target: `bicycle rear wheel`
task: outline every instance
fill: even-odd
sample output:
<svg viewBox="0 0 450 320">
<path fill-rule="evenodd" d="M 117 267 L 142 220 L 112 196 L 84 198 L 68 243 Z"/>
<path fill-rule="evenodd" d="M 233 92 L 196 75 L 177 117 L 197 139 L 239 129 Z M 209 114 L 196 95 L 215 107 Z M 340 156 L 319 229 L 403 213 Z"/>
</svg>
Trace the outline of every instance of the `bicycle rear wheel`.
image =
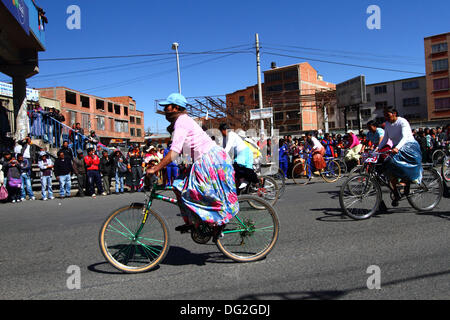
<svg viewBox="0 0 450 320">
<path fill-rule="evenodd" d="M 247 195 L 243 195 L 238 197 L 239 205 L 239 213 L 226 225 L 222 231 L 222 235 L 218 238 L 216 243 L 218 248 L 224 255 L 237 262 L 251 262 L 259 260 L 265 257 L 273 248 L 278 238 L 279 232 L 279 221 L 275 209 L 267 202 L 258 197 Z M 257 202 L 259 207 L 264 209 L 257 209 L 252 205 Z"/>
<path fill-rule="evenodd" d="M 357 220 L 361 220 L 369 218 L 377 211 L 382 199 L 382 194 L 380 186 L 376 180 L 370 176 L 365 174 L 352 176 L 347 179 L 341 187 L 339 197 L 340 205 L 345 214 L 351 218 Z"/>
<path fill-rule="evenodd" d="M 340 178 L 341 174 L 341 170 L 338 161 L 334 160 L 329 160 L 325 169 L 321 172 L 321 176 L 324 181 L 328 183 L 331 183 L 336 181 Z"/>
<path fill-rule="evenodd" d="M 279 188 L 278 191 L 278 197 L 280 197 L 284 194 L 286 181 L 285 181 L 286 179 L 284 173 L 281 169 L 278 169 L 278 172 L 274 175 L 274 179 L 275 179 L 277 183 Z"/>
<path fill-rule="evenodd" d="M 143 203 L 134 203 L 129 206 L 122 207 L 116 210 L 106 219 L 99 232 L 99 241 L 101 253 L 110 264 L 117 269 L 126 273 L 137 273 L 147 271 L 155 267 L 163 260 L 167 253 L 169 248 L 169 236 L 167 225 L 161 216 L 154 211 L 150 209 L 146 220 L 141 230 L 144 217 L 144 212 L 145 208 Z"/>
<path fill-rule="evenodd" d="M 443 164 L 441 170 L 442 177 L 446 182 L 450 182 L 450 156 L 446 156 L 444 160 L 443 159 Z"/>
<path fill-rule="evenodd" d="M 407 200 L 413 208 L 419 211 L 430 211 L 434 209 L 439 203 L 443 195 L 443 185 L 442 178 L 436 170 L 432 168 L 424 168 L 423 172 L 422 183 L 420 184 L 411 184 L 410 189 L 409 196 L 407 196 Z"/>
<path fill-rule="evenodd" d="M 293 168 L 292 171 L 292 176 L 294 183 L 302 185 L 304 185 L 308 184 L 312 177 L 311 170 L 308 164 L 297 163 Z"/>
</svg>

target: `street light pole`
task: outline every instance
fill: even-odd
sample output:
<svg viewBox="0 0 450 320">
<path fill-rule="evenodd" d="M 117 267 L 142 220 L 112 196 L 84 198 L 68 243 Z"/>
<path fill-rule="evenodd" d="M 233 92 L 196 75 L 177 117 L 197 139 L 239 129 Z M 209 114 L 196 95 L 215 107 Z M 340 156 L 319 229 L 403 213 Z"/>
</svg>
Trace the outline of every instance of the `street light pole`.
<svg viewBox="0 0 450 320">
<path fill-rule="evenodd" d="M 172 45 L 172 49 L 176 51 L 177 68 L 178 80 L 178 90 L 181 95 L 181 85 L 180 74 L 179 57 L 178 50 L 179 44 L 176 42 L 175 41 Z"/>
</svg>

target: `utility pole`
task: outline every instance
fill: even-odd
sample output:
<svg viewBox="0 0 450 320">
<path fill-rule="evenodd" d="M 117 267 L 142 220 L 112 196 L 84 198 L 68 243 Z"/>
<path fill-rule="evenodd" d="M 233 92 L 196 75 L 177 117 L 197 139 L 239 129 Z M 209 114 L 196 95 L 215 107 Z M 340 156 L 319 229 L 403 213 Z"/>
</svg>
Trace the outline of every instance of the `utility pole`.
<svg viewBox="0 0 450 320">
<path fill-rule="evenodd" d="M 259 36 L 257 32 L 255 35 L 256 54 L 257 70 L 258 91 L 259 105 L 260 110 L 263 109 L 263 102 L 262 91 L 261 76 L 260 57 Z M 264 119 L 260 118 L 260 138 L 264 133 Z"/>
</svg>

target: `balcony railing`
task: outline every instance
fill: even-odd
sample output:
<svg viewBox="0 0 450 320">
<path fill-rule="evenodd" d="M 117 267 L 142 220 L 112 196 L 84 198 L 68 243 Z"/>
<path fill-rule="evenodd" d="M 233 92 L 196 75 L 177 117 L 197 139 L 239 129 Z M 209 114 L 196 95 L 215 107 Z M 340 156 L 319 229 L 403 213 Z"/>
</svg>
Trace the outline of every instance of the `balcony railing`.
<svg viewBox="0 0 450 320">
<path fill-rule="evenodd" d="M 44 143 L 48 144 L 50 147 L 58 149 L 61 148 L 63 142 L 68 140 L 69 146 L 75 155 L 78 149 L 84 151 L 90 146 L 95 146 L 89 143 L 89 137 L 73 130 L 72 128 L 49 116 L 48 112 L 39 111 L 37 112 L 32 112 L 30 118 L 30 137 L 36 139 L 42 139 Z M 106 150 L 108 154 L 112 151 L 98 141 L 96 153 L 98 153 L 102 150 Z"/>
</svg>

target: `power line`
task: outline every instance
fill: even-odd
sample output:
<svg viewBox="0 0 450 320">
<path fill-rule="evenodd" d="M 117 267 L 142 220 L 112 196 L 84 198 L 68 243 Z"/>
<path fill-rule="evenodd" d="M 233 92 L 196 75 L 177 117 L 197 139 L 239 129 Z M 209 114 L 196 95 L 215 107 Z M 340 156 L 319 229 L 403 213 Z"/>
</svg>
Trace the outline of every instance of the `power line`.
<svg viewBox="0 0 450 320">
<path fill-rule="evenodd" d="M 90 91 L 92 92 L 109 89 L 128 85 L 137 82 L 144 80 L 149 79 L 163 75 L 172 72 L 177 69 L 171 68 L 173 69 L 166 70 L 156 73 L 154 73 L 127 80 L 100 86 L 82 90 L 80 91 L 86 92 Z M 216 60 L 222 59 L 235 54 L 236 53 L 232 53 L 227 55 L 226 55 L 209 59 L 199 62 L 184 66 L 183 69 L 187 69 L 198 65 L 210 62 Z"/>
<path fill-rule="evenodd" d="M 293 48 L 312 51 L 319 51 L 336 53 L 340 53 L 358 55 L 365 55 L 383 58 L 390 58 L 407 59 L 419 61 L 423 61 L 424 58 L 418 57 L 407 56 L 395 55 L 384 55 L 376 54 L 372 52 L 371 53 L 365 52 L 352 51 L 332 50 L 316 48 L 305 47 L 301 46 L 287 45 L 274 44 L 266 43 L 270 46 Z M 264 42 L 263 45 L 267 45 Z"/>
<path fill-rule="evenodd" d="M 396 72 L 425 75 L 424 74 L 424 73 L 409 71 L 393 69 L 384 68 L 368 66 L 352 64 L 340 62 L 325 60 L 318 59 L 307 57 L 302 57 L 283 54 L 270 52 L 263 52 L 266 54 L 270 55 L 286 57 L 291 58 L 307 60 L 320 62 L 325 63 L 340 65 L 355 67 L 377 70 Z"/>
<path fill-rule="evenodd" d="M 363 60 L 381 62 L 389 64 L 411 65 L 412 66 L 422 66 L 423 64 L 416 63 L 406 62 L 403 60 L 400 61 L 396 60 L 392 60 L 392 58 L 369 58 L 361 56 L 355 55 L 343 55 L 337 54 L 313 53 L 309 52 L 308 54 L 312 54 L 317 56 L 332 57 L 357 60 Z M 298 52 L 303 53 L 306 51 L 302 50 L 296 50 L 282 49 L 274 47 L 268 46 L 264 46 L 264 48 L 285 52 Z M 386 59 L 390 59 L 391 60 L 386 60 Z"/>
<path fill-rule="evenodd" d="M 73 57 L 55 58 L 39 59 L 40 62 L 61 61 L 85 60 L 115 59 L 130 58 L 143 57 L 155 56 L 168 55 L 174 55 L 174 52 L 166 52 L 164 53 L 156 53 L 138 54 L 122 55 L 102 56 L 80 57 Z M 218 52 L 219 50 L 223 50 L 237 48 L 245 46 L 249 46 L 249 44 L 244 44 L 221 49 L 212 50 L 197 52 L 180 52 L 179 54 L 187 55 L 196 54 L 221 54 L 236 53 L 240 53 L 239 51 L 235 52 Z"/>
</svg>

